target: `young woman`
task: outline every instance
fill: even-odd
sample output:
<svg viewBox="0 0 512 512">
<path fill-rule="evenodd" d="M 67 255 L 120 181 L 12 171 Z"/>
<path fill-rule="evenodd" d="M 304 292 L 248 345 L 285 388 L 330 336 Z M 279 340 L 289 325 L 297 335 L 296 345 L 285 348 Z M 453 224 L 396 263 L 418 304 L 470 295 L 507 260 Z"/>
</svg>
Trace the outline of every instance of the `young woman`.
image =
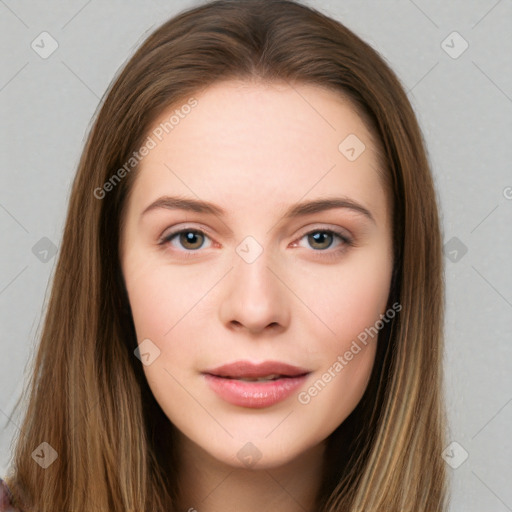
<svg viewBox="0 0 512 512">
<path fill-rule="evenodd" d="M 442 451 L 446 443 L 442 377 L 444 291 L 440 228 L 434 187 L 419 127 L 402 86 L 380 56 L 340 23 L 290 0 L 218 0 L 179 14 L 156 30 L 133 56 L 108 91 L 85 146 L 73 186 L 53 287 L 29 391 L 28 407 L 16 446 L 12 470 L 0 487 L 4 502 L 25 511 L 205 511 L 228 510 L 437 512 L 446 510 L 447 488 Z"/>
</svg>

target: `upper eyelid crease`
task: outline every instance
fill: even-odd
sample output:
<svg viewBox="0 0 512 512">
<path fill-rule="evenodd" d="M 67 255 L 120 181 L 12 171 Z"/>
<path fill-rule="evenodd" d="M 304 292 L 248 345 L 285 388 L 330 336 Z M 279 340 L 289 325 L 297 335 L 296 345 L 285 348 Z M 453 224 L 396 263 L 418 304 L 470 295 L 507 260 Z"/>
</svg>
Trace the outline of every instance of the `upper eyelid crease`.
<svg viewBox="0 0 512 512">
<path fill-rule="evenodd" d="M 362 205 L 348 198 L 342 197 L 331 197 L 320 199 L 292 205 L 283 215 L 283 220 L 288 220 L 297 217 L 309 215 L 336 208 L 344 208 L 360 214 L 367 218 L 376 224 L 375 219 L 370 211 Z M 226 216 L 226 211 L 220 207 L 209 202 L 189 198 L 166 196 L 162 196 L 143 210 L 141 216 L 152 210 L 159 208 L 172 209 L 178 209 L 213 215 L 220 217 Z"/>
</svg>

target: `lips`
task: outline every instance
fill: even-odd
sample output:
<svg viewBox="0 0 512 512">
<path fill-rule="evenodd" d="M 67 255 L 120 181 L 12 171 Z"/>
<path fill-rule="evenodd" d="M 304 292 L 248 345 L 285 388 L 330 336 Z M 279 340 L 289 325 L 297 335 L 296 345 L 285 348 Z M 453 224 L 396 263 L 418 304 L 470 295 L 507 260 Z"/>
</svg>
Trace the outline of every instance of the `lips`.
<svg viewBox="0 0 512 512">
<path fill-rule="evenodd" d="M 286 399 L 304 383 L 310 371 L 304 368 L 276 361 L 267 361 L 259 364 L 255 364 L 247 361 L 238 361 L 205 371 L 203 374 L 207 384 L 220 398 L 234 405 L 243 407 L 256 408 L 268 407 Z"/>
<path fill-rule="evenodd" d="M 307 369 L 290 365 L 285 363 L 274 361 L 267 361 L 259 364 L 255 364 L 247 361 L 238 361 L 233 363 L 228 364 L 209 370 L 204 373 L 220 377 L 235 379 L 239 379 L 256 380 L 265 378 L 275 380 L 276 378 L 297 377 L 310 373 Z"/>
</svg>

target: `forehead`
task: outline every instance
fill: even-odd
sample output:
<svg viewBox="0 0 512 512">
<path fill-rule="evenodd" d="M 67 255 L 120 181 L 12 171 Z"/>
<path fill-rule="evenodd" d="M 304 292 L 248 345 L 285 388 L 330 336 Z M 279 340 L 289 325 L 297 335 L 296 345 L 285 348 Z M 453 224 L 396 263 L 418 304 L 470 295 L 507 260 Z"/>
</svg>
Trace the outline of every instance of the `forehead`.
<svg viewBox="0 0 512 512">
<path fill-rule="evenodd" d="M 384 190 L 379 175 L 378 160 L 370 132 L 349 102 L 336 92 L 313 85 L 277 83 L 269 84 L 235 81 L 218 83 L 193 96 L 197 103 L 193 108 L 181 108 L 187 100 L 166 109 L 156 120 L 148 133 L 155 145 L 140 162 L 132 200 L 141 207 L 163 194 L 177 193 L 219 203 L 228 210 L 259 206 L 258 214 L 264 214 L 265 205 L 269 210 L 301 200 L 336 193 L 345 195 L 385 211 Z"/>
</svg>

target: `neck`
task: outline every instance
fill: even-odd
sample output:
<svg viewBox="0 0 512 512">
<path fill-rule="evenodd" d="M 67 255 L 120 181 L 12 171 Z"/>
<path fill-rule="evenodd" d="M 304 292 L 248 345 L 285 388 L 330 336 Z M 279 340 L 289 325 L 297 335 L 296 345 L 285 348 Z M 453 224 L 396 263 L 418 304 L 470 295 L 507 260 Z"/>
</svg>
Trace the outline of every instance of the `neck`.
<svg viewBox="0 0 512 512">
<path fill-rule="evenodd" d="M 282 512 L 309 512 L 314 510 L 315 500 L 321 481 L 324 444 L 319 445 L 303 453 L 296 458 L 278 467 L 259 469 L 250 469 L 233 467 L 214 458 L 188 439 L 182 439 L 180 450 L 180 474 L 179 479 L 180 497 L 178 510 L 186 512 L 212 512 L 221 510 L 225 512 L 240 512 L 242 503 L 244 512 L 261 512 L 261 510 L 278 510 Z"/>
</svg>

